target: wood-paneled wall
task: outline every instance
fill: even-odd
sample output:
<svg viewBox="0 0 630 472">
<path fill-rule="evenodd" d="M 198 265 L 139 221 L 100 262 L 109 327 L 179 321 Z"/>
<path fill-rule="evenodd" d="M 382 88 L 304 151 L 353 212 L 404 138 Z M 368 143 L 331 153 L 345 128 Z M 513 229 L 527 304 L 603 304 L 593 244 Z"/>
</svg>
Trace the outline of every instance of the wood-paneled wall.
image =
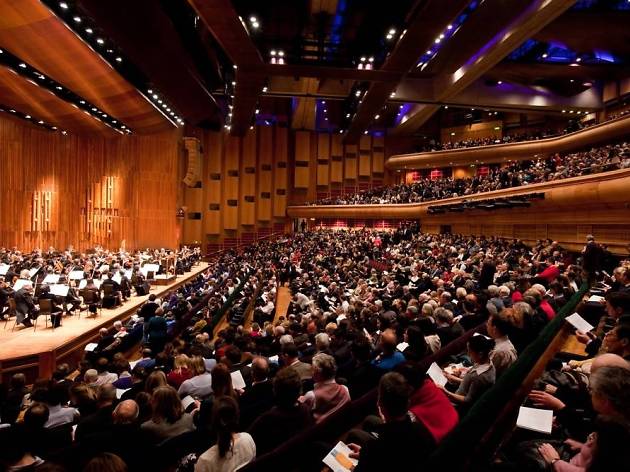
<svg viewBox="0 0 630 472">
<path fill-rule="evenodd" d="M 364 136 L 359 145 L 343 146 L 341 135 L 306 131 L 291 131 L 284 127 L 256 126 L 242 138 L 232 137 L 225 133 L 189 129 L 187 135 L 194 134 L 203 144 L 203 175 L 200 189 L 185 188 L 183 200 L 187 205 L 182 242 L 189 243 L 204 241 L 212 248 L 239 240 L 243 241 L 282 230 L 292 222 L 286 215 L 286 206 L 383 185 L 385 177 L 384 162 L 385 154 L 383 137 Z M 190 219 L 189 214 L 201 212 L 202 223 Z M 197 191 L 203 194 L 203 202 L 197 205 Z"/>
<path fill-rule="evenodd" d="M 123 136 L 110 139 L 59 134 L 41 130 L 0 117 L 0 246 L 17 247 L 23 250 L 49 247 L 66 248 L 69 244 L 80 250 L 98 245 L 117 249 L 124 243 L 128 249 L 142 247 L 176 247 L 178 242 L 178 227 L 176 209 L 179 176 L 180 136 L 178 131 L 144 136 Z M 47 204 L 48 218 L 46 224 L 34 224 L 34 218 L 40 211 L 40 202 Z M 38 193 L 51 200 L 47 202 L 35 197 Z"/>
</svg>

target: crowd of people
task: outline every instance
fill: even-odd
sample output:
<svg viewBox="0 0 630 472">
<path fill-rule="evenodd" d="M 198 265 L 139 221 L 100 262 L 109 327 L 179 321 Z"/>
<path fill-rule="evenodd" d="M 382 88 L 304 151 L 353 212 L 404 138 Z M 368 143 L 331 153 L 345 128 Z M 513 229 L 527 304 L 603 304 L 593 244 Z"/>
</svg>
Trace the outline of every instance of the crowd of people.
<svg viewBox="0 0 630 472">
<path fill-rule="evenodd" d="M 377 387 L 380 416 L 367 418 L 362 428 L 351 432 L 351 447 L 359 462 L 356 470 L 382 470 L 387 466 L 405 467 L 423 451 L 435 448 L 483 393 L 491 387 L 580 285 L 583 275 L 567 253 L 553 241 L 541 241 L 532 248 L 517 240 L 421 234 L 416 226 L 406 226 L 392 232 L 371 230 L 306 232 L 254 244 L 239 253 L 225 252 L 204 272 L 167 300 L 150 299 L 126 327 L 117 326 L 114 335 L 106 332 L 73 374 L 65 363 L 59 366 L 51 379 L 39 379 L 29 387 L 23 374 L 15 374 L 0 403 L 4 450 L 2 460 L 9 470 L 35 470 L 50 463 L 71 470 L 139 470 L 178 462 L 179 470 L 214 471 L 235 470 L 334 414 L 353 400 Z M 456 340 L 465 330 L 482 326 L 485 335 L 471 337 L 456 369 L 445 372 L 449 382 L 441 387 L 417 370 L 418 362 Z M 141 358 L 131 364 L 115 346 L 116 333 L 136 327 L 144 332 L 145 342 Z M 215 334 L 216 316 L 228 306 L 239 306 L 245 302 L 254 309 L 257 321 L 250 323 L 245 317 Z M 289 287 L 293 296 L 287 312 L 277 316 L 269 305 L 281 284 Z M 304 464 L 301 470 L 321 470 L 321 464 Z"/>
<path fill-rule="evenodd" d="M 538 130 L 526 133 L 508 134 L 501 136 L 496 136 L 472 139 L 458 140 L 460 141 L 438 142 L 432 141 L 428 146 L 423 149 L 424 152 L 431 151 L 451 150 L 455 149 L 477 147 L 498 144 L 503 144 L 515 142 L 529 141 L 542 139 L 560 135 L 562 133 L 549 129 L 545 130 Z M 570 130 L 575 132 L 575 129 Z"/>
<path fill-rule="evenodd" d="M 491 167 L 487 175 L 478 175 L 472 178 L 460 179 L 449 177 L 434 179 L 426 177 L 416 181 L 387 187 L 381 187 L 357 193 L 318 200 L 310 205 L 340 205 L 416 203 L 470 195 L 497 190 L 593 174 L 630 167 L 630 143 L 608 145 L 562 156 L 557 154 L 545 159 L 530 160 L 513 162 L 504 167 Z"/>
<path fill-rule="evenodd" d="M 0 319 L 4 320 L 14 316 L 15 327 L 32 327 L 42 312 L 49 316 L 53 327 L 60 327 L 63 316 L 69 316 L 78 311 L 85 310 L 95 314 L 101 308 L 115 308 L 134 295 L 147 295 L 154 277 L 184 274 L 200 259 L 200 248 L 190 249 L 185 246 L 179 251 L 162 250 L 128 252 L 123 249 L 115 252 L 98 247 L 89 252 L 78 253 L 71 247 L 64 251 L 58 251 L 51 247 L 46 251 L 37 249 L 27 254 L 15 249 L 0 248 Z"/>
</svg>

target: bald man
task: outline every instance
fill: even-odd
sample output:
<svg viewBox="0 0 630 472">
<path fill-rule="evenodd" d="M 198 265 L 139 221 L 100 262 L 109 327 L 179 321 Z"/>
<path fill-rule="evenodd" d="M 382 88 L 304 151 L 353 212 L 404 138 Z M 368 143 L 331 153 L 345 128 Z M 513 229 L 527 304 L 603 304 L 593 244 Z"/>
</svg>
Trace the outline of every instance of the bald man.
<svg viewBox="0 0 630 472">
<path fill-rule="evenodd" d="M 117 405 L 112 414 L 113 423 L 119 425 L 131 424 L 135 423 L 138 418 L 139 414 L 139 407 L 137 403 L 133 400 L 124 400 Z"/>
<path fill-rule="evenodd" d="M 256 418 L 273 407 L 274 403 L 274 398 L 272 382 L 269 379 L 269 363 L 267 359 L 263 357 L 255 357 L 252 362 L 251 369 L 252 385 L 246 388 L 244 392 L 239 398 L 239 402 L 241 414 L 241 429 L 246 430 Z"/>
<path fill-rule="evenodd" d="M 379 344 L 381 353 L 372 361 L 372 365 L 385 372 L 390 371 L 400 364 L 406 361 L 403 354 L 395 348 L 398 343 L 396 333 L 391 329 L 387 329 L 382 333 Z"/>
</svg>

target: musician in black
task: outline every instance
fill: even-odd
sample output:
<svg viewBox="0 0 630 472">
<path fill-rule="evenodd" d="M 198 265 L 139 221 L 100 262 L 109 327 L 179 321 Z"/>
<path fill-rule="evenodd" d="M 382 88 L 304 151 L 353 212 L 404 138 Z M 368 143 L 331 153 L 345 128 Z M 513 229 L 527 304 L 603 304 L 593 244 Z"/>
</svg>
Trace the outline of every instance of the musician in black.
<svg viewBox="0 0 630 472">
<path fill-rule="evenodd" d="M 61 321 L 63 309 L 57 302 L 60 297 L 58 297 L 50 293 L 50 288 L 47 284 L 41 285 L 41 287 L 38 299 L 41 305 L 41 300 L 51 300 L 51 322 L 54 328 L 61 326 Z"/>
<path fill-rule="evenodd" d="M 8 284 L 5 280 L 4 277 L 0 277 L 0 319 L 4 319 L 6 315 L 4 313 L 7 308 L 8 310 L 8 299 L 13 296 L 14 292 L 12 288 Z"/>
<path fill-rule="evenodd" d="M 34 302 L 33 297 L 34 290 L 32 284 L 30 282 L 15 292 L 16 312 L 16 324 L 22 324 L 26 327 L 33 327 L 31 320 L 36 318 L 39 311 Z"/>
</svg>

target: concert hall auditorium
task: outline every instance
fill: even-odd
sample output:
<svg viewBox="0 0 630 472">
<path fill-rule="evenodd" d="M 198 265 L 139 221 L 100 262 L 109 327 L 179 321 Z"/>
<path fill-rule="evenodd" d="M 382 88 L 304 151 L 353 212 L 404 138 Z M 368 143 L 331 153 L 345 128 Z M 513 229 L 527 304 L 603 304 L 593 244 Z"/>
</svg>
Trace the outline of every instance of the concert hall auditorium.
<svg viewBox="0 0 630 472">
<path fill-rule="evenodd" d="M 630 0 L 0 0 L 0 470 L 15 472 L 371 472 L 397 471 L 492 472 L 623 472 L 630 464 Z"/>
</svg>

